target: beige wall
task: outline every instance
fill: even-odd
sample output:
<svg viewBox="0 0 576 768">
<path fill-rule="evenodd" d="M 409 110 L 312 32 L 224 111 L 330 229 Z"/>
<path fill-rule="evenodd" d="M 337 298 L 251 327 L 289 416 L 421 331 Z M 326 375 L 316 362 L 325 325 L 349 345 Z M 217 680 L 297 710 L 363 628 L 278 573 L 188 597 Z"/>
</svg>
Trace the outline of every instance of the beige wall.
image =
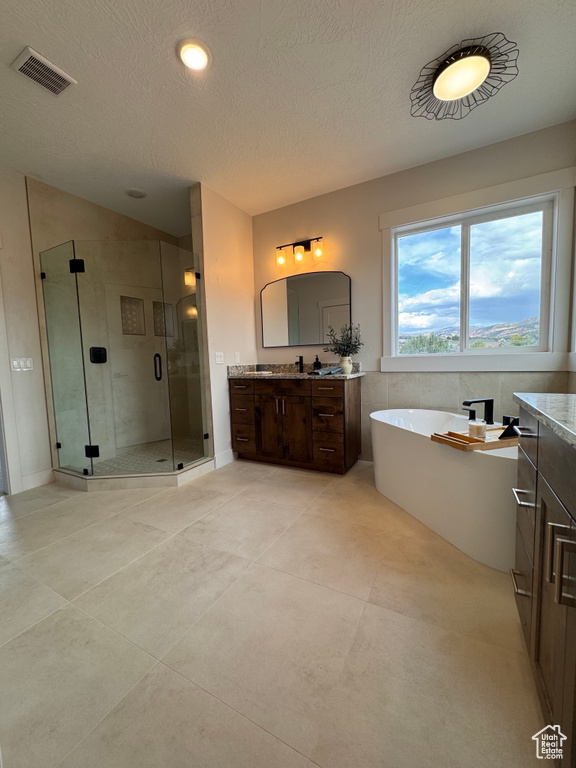
<svg viewBox="0 0 576 768">
<path fill-rule="evenodd" d="M 252 261 L 252 220 L 250 216 L 205 186 L 197 184 L 192 189 L 193 231 L 194 251 L 203 267 L 208 343 L 209 365 L 212 401 L 214 452 L 216 467 L 232 460 L 227 373 L 227 366 L 235 364 L 235 352 L 240 353 L 240 364 L 254 363 L 256 359 L 253 274 Z M 224 364 L 216 364 L 216 352 L 224 354 Z"/>
<path fill-rule="evenodd" d="M 322 269 L 342 270 L 352 277 L 352 322 L 361 324 L 365 346 L 357 357 L 365 370 L 379 370 L 382 353 L 382 248 L 379 214 L 576 165 L 576 120 L 540 131 L 341 190 L 256 216 L 253 220 L 257 339 L 260 362 L 289 362 L 299 354 L 304 354 L 306 360 L 312 360 L 317 352 L 324 361 L 328 359 L 321 347 L 262 350 L 258 294 L 265 284 L 286 275 Z M 323 262 L 313 265 L 309 262 L 297 268 L 292 264 L 280 269 L 275 262 L 275 249 L 278 245 L 316 236 L 324 236 L 326 256 Z"/>
<path fill-rule="evenodd" d="M 576 376 L 567 372 L 522 372 L 398 373 L 367 372 L 362 381 L 362 460 L 372 460 L 369 414 L 375 411 L 396 408 L 418 408 L 462 413 L 462 402 L 467 399 L 486 397 L 494 398 L 495 420 L 501 421 L 503 415 L 518 416 L 518 406 L 513 399 L 514 392 L 569 392 L 569 376 Z M 478 417 L 483 418 L 483 405 L 478 405 Z"/>
<path fill-rule="evenodd" d="M 50 450 L 40 344 L 34 273 L 27 208 L 25 177 L 15 172 L 0 169 L 0 233 L 2 241 L 0 252 L 0 272 L 2 308 L 0 314 L 0 388 L 11 493 L 15 493 L 48 482 L 52 479 Z M 27 372 L 10 372 L 10 357 L 29 357 L 33 358 L 34 370 Z"/>
<path fill-rule="evenodd" d="M 291 362 L 301 353 L 310 362 L 317 353 L 324 362 L 332 359 L 320 346 L 262 349 L 258 294 L 265 284 L 282 276 L 321 269 L 342 270 L 352 277 L 352 320 L 361 325 L 365 345 L 356 358 L 369 373 L 363 381 L 363 428 L 364 458 L 371 458 L 368 412 L 389 407 L 414 407 L 458 410 L 463 399 L 475 396 L 495 396 L 497 413 L 515 412 L 511 396 L 512 391 L 567 391 L 568 375 L 469 373 L 436 374 L 432 373 L 380 374 L 380 359 L 383 354 L 382 325 L 382 246 L 379 218 L 380 214 L 576 165 L 576 120 L 540 131 L 341 190 L 253 217 L 255 290 L 258 356 L 259 362 Z M 326 252 L 325 260 L 319 264 L 307 263 L 300 267 L 277 268 L 275 261 L 275 249 L 277 245 L 323 235 Z"/>
</svg>

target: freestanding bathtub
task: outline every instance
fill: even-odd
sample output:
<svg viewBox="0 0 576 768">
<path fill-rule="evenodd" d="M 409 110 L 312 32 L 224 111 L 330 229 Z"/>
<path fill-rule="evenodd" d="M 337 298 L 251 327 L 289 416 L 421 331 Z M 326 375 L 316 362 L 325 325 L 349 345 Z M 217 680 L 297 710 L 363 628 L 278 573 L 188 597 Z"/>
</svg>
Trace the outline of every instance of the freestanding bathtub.
<svg viewBox="0 0 576 768">
<path fill-rule="evenodd" d="M 374 458 L 375 483 L 378 491 L 464 552 L 478 561 L 501 571 L 507 571 L 514 563 L 516 509 L 511 490 L 516 480 L 517 448 L 465 452 L 431 441 L 430 437 L 434 432 L 461 431 L 467 428 L 467 417 L 439 411 L 425 410 L 393 409 L 375 412 L 370 415 Z"/>
</svg>

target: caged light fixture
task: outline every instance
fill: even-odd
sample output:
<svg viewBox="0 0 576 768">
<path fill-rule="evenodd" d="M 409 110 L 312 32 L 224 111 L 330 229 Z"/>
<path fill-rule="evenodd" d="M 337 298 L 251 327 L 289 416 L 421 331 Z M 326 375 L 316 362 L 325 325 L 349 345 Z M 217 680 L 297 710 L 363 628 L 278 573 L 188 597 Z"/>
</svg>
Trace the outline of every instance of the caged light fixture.
<svg viewBox="0 0 576 768">
<path fill-rule="evenodd" d="M 312 254 L 313 260 L 317 262 L 322 260 L 324 254 L 323 237 L 317 237 L 283 245 L 276 248 L 276 262 L 277 266 L 286 266 L 288 258 L 286 249 L 292 248 L 293 257 L 296 264 L 300 264 L 304 262 L 307 255 Z"/>
<path fill-rule="evenodd" d="M 421 70 L 420 75 L 411 92 L 411 112 L 412 116 L 438 120 L 445 119 L 461 119 L 467 116 L 473 109 L 482 104 L 518 75 L 517 61 L 519 52 L 516 43 L 509 40 L 501 33 L 493 33 L 483 37 L 465 40 L 451 48 L 439 57 L 430 62 Z"/>
</svg>

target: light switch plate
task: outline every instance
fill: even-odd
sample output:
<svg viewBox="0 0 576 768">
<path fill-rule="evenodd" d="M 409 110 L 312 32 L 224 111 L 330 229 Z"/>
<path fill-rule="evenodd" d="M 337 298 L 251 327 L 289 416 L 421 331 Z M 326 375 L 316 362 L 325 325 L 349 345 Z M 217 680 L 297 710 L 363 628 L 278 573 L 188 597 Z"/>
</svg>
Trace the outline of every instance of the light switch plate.
<svg viewBox="0 0 576 768">
<path fill-rule="evenodd" d="M 216 352 L 215 354 L 215 358 L 216 364 L 224 364 L 224 353 L 220 352 Z"/>
<path fill-rule="evenodd" d="M 235 363 L 238 364 L 240 363 L 240 354 L 239 352 L 235 352 Z"/>
</svg>

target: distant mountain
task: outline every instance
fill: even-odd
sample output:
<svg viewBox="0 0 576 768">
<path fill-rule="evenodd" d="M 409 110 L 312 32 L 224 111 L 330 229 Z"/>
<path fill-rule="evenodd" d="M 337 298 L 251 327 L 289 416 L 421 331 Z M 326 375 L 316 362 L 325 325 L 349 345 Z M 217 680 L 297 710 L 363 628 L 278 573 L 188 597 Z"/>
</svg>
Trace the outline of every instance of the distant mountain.
<svg viewBox="0 0 576 768">
<path fill-rule="evenodd" d="M 520 322 L 498 323 L 487 326 L 476 326 L 470 327 L 470 338 L 475 339 L 492 339 L 497 340 L 504 339 L 508 339 L 513 335 L 527 336 L 538 335 L 540 321 L 540 317 L 532 317 Z M 459 326 L 450 326 L 433 332 L 435 336 L 443 338 L 458 336 L 460 332 Z M 400 334 L 400 338 L 408 338 L 420 335 L 421 331 Z"/>
</svg>

